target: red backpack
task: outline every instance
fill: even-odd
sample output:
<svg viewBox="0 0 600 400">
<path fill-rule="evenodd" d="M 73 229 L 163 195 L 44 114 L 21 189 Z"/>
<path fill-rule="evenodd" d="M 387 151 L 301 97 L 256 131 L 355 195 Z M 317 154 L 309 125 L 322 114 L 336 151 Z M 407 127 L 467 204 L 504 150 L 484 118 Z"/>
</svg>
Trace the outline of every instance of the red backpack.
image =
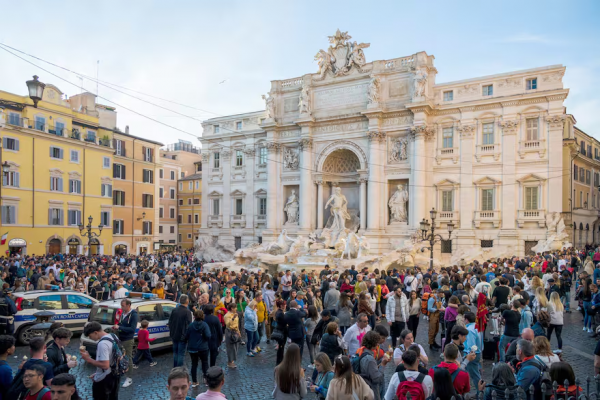
<svg viewBox="0 0 600 400">
<path fill-rule="evenodd" d="M 407 393 L 410 393 L 411 400 L 425 400 L 425 394 L 422 385 L 425 375 L 420 372 L 418 376 L 414 381 L 407 380 L 403 372 L 398 372 L 398 376 L 400 382 L 396 390 L 396 396 L 398 400 L 405 400 L 407 397 Z"/>
</svg>

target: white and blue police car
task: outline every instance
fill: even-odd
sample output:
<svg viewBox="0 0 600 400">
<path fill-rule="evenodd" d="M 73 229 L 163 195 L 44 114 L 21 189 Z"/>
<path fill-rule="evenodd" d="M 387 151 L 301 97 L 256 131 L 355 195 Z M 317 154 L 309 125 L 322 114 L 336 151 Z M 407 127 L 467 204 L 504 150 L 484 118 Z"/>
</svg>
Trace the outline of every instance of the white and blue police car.
<svg viewBox="0 0 600 400">
<path fill-rule="evenodd" d="M 17 307 L 17 313 L 14 317 L 14 330 L 17 340 L 22 344 L 28 344 L 30 339 L 34 336 L 30 328 L 36 324 L 36 318 L 33 314 L 39 311 L 51 311 L 55 313 L 53 320 L 63 322 L 65 327 L 69 329 L 73 332 L 82 332 L 85 324 L 88 320 L 90 313 L 94 305 L 99 301 L 83 293 L 69 290 L 58 290 L 58 285 L 49 290 L 38 290 L 23 292 L 16 292 L 12 293 L 14 301 Z"/>
<path fill-rule="evenodd" d="M 168 323 L 171 313 L 179 304 L 175 302 L 158 298 L 155 294 L 147 293 L 129 292 L 128 297 L 132 304 L 132 310 L 136 310 L 138 314 L 138 323 L 134 340 L 134 349 L 137 348 L 137 332 L 141 326 L 141 321 L 145 320 L 149 322 L 148 330 L 150 339 L 156 339 L 149 344 L 151 350 L 170 348 L 172 347 L 172 343 L 169 333 Z M 108 332 L 119 322 L 123 312 L 121 306 L 122 299 L 100 301 L 93 306 L 89 317 L 89 322 L 99 322 L 104 330 Z M 96 353 L 97 342 L 82 334 L 81 337 L 81 344 L 94 357 Z"/>
</svg>

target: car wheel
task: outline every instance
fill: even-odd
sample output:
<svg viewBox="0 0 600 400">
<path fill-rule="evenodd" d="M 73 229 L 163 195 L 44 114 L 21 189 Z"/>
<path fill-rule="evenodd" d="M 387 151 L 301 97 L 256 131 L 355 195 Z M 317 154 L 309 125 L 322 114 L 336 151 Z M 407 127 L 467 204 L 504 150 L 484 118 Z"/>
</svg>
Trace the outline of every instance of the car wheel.
<svg viewBox="0 0 600 400">
<path fill-rule="evenodd" d="M 31 339 L 41 335 L 34 333 L 37 332 L 31 329 L 33 325 L 27 325 L 20 328 L 17 334 L 17 338 L 19 342 L 20 343 L 24 345 L 28 345 Z"/>
</svg>

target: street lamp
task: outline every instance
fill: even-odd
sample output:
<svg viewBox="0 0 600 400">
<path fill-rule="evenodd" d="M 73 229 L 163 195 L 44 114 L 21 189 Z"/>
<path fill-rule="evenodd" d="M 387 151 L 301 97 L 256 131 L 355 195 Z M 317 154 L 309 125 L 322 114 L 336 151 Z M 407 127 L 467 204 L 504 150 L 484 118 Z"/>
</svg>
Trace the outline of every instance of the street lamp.
<svg viewBox="0 0 600 400">
<path fill-rule="evenodd" d="M 29 97 L 31 98 L 34 103 L 34 107 L 37 108 L 37 104 L 42 98 L 44 89 L 46 85 L 38 80 L 38 76 L 34 74 L 33 79 L 25 82 L 28 88 L 29 93 Z"/>
<path fill-rule="evenodd" d="M 138 222 L 140 220 L 144 220 L 146 216 L 146 214 L 144 211 L 142 214 L 142 217 L 137 218 Z"/>
<path fill-rule="evenodd" d="M 103 227 L 100 223 L 98 227 L 99 233 L 92 232 L 92 223 L 93 219 L 91 215 L 88 218 L 88 226 L 84 226 L 81 222 L 78 226 L 81 236 L 88 238 L 88 256 L 92 255 L 91 254 L 91 240 L 100 237 Z"/>
<path fill-rule="evenodd" d="M 2 164 L 2 171 L 5 175 L 6 174 L 10 171 L 10 166 L 7 161 L 4 161 Z"/>
<path fill-rule="evenodd" d="M 435 220 L 437 217 L 437 212 L 433 207 L 430 212 L 431 224 L 424 218 L 420 223 L 420 237 L 421 241 L 429 242 L 430 256 L 430 268 L 433 268 L 433 252 L 434 244 L 440 241 L 446 240 L 440 235 L 435 233 Z M 447 228 L 449 235 L 447 240 L 450 240 L 452 233 L 454 229 L 454 225 L 451 221 L 447 223 Z"/>
</svg>

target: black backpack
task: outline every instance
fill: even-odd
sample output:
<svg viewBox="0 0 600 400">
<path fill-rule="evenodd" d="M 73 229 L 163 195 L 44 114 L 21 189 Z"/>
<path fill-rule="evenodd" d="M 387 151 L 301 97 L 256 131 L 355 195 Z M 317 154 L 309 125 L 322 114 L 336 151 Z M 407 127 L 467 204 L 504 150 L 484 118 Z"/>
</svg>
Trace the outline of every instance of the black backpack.
<svg viewBox="0 0 600 400">
<path fill-rule="evenodd" d="M 23 381 L 23 377 L 25 369 L 23 368 L 17 371 L 17 373 L 14 378 L 12 383 L 7 392 L 5 398 L 9 400 L 17 400 L 24 399 L 28 389 L 24 386 Z M 35 360 L 35 364 L 39 364 L 43 363 L 43 360 L 39 360 Z"/>
</svg>

